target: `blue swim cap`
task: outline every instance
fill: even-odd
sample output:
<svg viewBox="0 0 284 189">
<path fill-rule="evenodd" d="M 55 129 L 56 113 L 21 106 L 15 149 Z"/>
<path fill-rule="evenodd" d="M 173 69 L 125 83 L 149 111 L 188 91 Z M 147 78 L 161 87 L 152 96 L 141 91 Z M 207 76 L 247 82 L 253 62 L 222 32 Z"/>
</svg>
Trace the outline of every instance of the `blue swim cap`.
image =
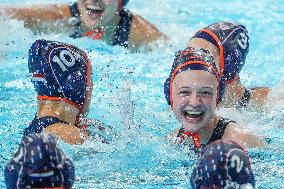
<svg viewBox="0 0 284 189">
<path fill-rule="evenodd" d="M 82 112 L 88 98 L 90 98 L 90 94 L 88 89 L 91 82 L 91 64 L 85 52 L 82 50 L 74 46 L 54 41 L 42 40 L 36 40 L 30 48 L 28 64 L 29 72 L 33 74 L 32 80 L 39 100 L 44 100 L 63 101 L 77 107 Z"/>
<path fill-rule="evenodd" d="M 130 0 L 122 0 L 122 5 L 125 6 L 129 1 Z"/>
<path fill-rule="evenodd" d="M 10 161 L 6 166 L 4 176 L 5 174 L 5 181 L 7 189 L 28 188 L 48 188 L 57 187 L 72 188 L 75 178 L 75 173 L 74 166 L 70 159 L 68 159 L 64 153 L 57 145 L 57 140 L 54 135 L 38 134 L 31 134 L 23 137 L 20 146 L 18 150 Z"/>
<path fill-rule="evenodd" d="M 177 74 L 187 70 L 203 70 L 212 73 L 216 78 L 218 82 L 218 91 L 217 100 L 216 98 L 217 104 L 221 101 L 225 90 L 223 78 L 219 76 L 218 70 L 215 64 L 214 59 L 210 52 L 208 50 L 202 49 L 195 49 L 190 47 L 186 49 L 181 51 L 177 52 L 175 57 L 169 77 L 166 80 L 164 84 L 164 92 L 166 100 L 169 105 L 172 105 L 172 99 L 171 95 L 172 91 L 172 82 L 174 78 Z"/>
<path fill-rule="evenodd" d="M 200 159 L 198 160 L 197 165 L 194 169 L 191 178 L 191 185 L 193 189 L 218 188 L 239 188 L 254 189 L 255 185 L 255 179 L 248 156 L 241 146 L 234 142 L 229 141 L 225 141 L 219 140 L 205 147 L 201 153 Z"/>
<path fill-rule="evenodd" d="M 226 22 L 219 22 L 210 25 L 198 31 L 192 38 L 201 38 L 210 42 L 219 48 L 220 54 L 220 65 L 219 63 L 221 77 L 222 75 L 226 82 L 232 79 L 239 74 L 245 64 L 246 56 L 249 50 L 249 41 L 248 32 L 244 26 L 236 23 Z"/>
<path fill-rule="evenodd" d="M 124 6 L 126 6 L 129 1 L 130 0 L 118 0 L 118 11 L 121 11 L 122 10 Z"/>
</svg>

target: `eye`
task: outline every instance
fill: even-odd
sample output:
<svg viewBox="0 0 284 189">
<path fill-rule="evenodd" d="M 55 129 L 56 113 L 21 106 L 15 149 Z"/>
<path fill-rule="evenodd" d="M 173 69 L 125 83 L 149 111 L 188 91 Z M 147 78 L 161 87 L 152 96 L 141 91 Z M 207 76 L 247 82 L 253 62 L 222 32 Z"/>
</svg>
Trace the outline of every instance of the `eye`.
<svg viewBox="0 0 284 189">
<path fill-rule="evenodd" d="M 177 93 L 181 96 L 187 96 L 191 93 L 189 91 L 183 90 L 181 91 L 180 91 Z"/>
<path fill-rule="evenodd" d="M 210 91 L 200 91 L 199 95 L 200 94 L 202 96 L 213 96 L 213 93 Z"/>
</svg>

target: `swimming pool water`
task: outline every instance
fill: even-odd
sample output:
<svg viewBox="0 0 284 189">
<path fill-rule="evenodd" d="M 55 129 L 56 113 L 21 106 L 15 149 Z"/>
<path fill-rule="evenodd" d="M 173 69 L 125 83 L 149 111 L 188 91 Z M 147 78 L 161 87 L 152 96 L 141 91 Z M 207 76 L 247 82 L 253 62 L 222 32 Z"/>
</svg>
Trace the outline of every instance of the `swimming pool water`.
<svg viewBox="0 0 284 189">
<path fill-rule="evenodd" d="M 76 165 L 76 182 L 73 188 L 189 188 L 188 180 L 196 157 L 185 150 L 174 147 L 166 143 L 164 136 L 179 125 L 172 114 L 167 111 L 167 106 L 163 94 L 163 83 L 169 72 L 171 63 L 175 51 L 184 48 L 190 36 L 198 29 L 214 22 L 222 20 L 235 20 L 247 26 L 250 38 L 250 51 L 245 65 L 241 74 L 242 82 L 247 86 L 266 86 L 275 87 L 284 74 L 284 64 L 283 31 L 284 1 L 255 0 L 225 1 L 217 0 L 213 2 L 209 0 L 200 1 L 192 0 L 136 0 L 129 3 L 128 8 L 143 16 L 169 36 L 175 42 L 166 46 L 161 46 L 152 52 L 146 53 L 131 54 L 120 47 L 111 47 L 103 43 L 86 39 L 71 39 L 63 35 L 34 35 L 30 30 L 23 28 L 23 23 L 18 21 L 8 21 L 4 16 L 0 17 L 1 26 L 0 53 L 0 138 L 1 142 L 0 179 L 0 188 L 5 188 L 3 172 L 5 165 L 17 148 L 21 137 L 21 131 L 28 125 L 36 110 L 35 93 L 27 69 L 27 60 L 28 48 L 35 39 L 44 38 L 71 43 L 87 51 L 93 65 L 93 78 L 95 85 L 89 118 L 100 120 L 113 127 L 119 136 L 112 138 L 112 143 L 107 145 L 94 141 L 89 141 L 81 146 L 70 146 L 61 142 L 62 147 Z M 275 105 L 263 112 L 244 111 L 240 112 L 230 109 L 220 109 L 219 114 L 234 119 L 245 126 L 251 131 L 264 136 L 270 141 L 267 149 L 249 149 L 257 181 L 258 188 L 283 188 L 284 182 L 284 126 L 283 111 L 284 101 L 276 101 Z M 129 132 L 121 122 L 123 117 L 132 117 L 135 126 Z M 17 0 L 12 4 L 25 5 L 35 4 L 32 0 L 21 1 Z M 125 91 L 126 81 L 131 82 L 131 93 Z M 283 84 L 274 91 L 279 94 L 284 93 Z M 12 1 L 0 0 L 0 5 L 10 5 Z M 126 110 L 132 105 L 134 109 L 133 115 Z M 52 0 L 45 3 L 65 2 Z"/>
</svg>

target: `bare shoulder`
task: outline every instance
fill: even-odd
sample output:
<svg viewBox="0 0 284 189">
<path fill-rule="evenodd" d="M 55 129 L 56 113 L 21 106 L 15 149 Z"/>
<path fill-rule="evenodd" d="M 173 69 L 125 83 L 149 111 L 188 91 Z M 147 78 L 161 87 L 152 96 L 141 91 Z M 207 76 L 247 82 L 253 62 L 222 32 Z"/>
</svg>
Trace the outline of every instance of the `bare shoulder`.
<svg viewBox="0 0 284 189">
<path fill-rule="evenodd" d="M 160 31 L 153 25 L 137 14 L 131 13 L 132 15 L 132 25 L 131 25 L 129 38 L 130 46 L 139 47 L 147 44 L 157 40 L 167 40 L 168 38 L 167 36 Z"/>
<path fill-rule="evenodd" d="M 253 134 L 245 128 L 235 123 L 229 123 L 227 126 L 223 136 L 222 139 L 235 141 L 236 142 L 242 146 L 250 148 L 259 147 L 265 147 L 266 145 L 265 141 L 263 140 L 261 136 L 254 134 Z"/>
</svg>

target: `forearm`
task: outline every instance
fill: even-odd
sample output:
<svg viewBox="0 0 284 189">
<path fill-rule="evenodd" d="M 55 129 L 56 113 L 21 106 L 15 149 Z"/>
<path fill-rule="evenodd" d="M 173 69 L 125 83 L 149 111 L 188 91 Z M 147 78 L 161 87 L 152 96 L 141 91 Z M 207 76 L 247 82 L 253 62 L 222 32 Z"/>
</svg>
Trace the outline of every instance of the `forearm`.
<svg viewBox="0 0 284 189">
<path fill-rule="evenodd" d="M 47 127 L 44 131 L 46 133 L 52 133 L 56 135 L 61 139 L 67 143 L 72 144 L 83 144 L 85 140 L 86 139 L 90 136 L 88 136 L 88 131 L 84 130 L 81 130 L 73 125 L 58 123 L 57 123 Z"/>
<path fill-rule="evenodd" d="M 43 6 L 23 7 L 15 7 L 0 8 L 2 14 L 5 14 L 11 17 L 11 18 L 24 21 L 26 26 L 30 27 L 37 24 L 41 22 L 48 21 L 63 19 L 71 16 L 70 11 L 68 5 L 47 5 Z"/>
</svg>

